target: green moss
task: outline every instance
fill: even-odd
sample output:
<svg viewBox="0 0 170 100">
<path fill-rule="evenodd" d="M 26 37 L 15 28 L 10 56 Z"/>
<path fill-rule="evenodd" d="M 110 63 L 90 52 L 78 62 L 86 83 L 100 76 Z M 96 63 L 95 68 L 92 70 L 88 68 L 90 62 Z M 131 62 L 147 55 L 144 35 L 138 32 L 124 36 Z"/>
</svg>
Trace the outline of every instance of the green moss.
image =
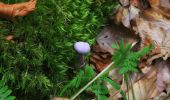
<svg viewBox="0 0 170 100">
<path fill-rule="evenodd" d="M 112 11 L 115 5 L 115 3 L 111 0 L 62 0 L 38 0 L 37 7 L 35 11 L 27 16 L 23 17 L 19 17 L 16 23 L 14 23 L 4 20 L 0 20 L 0 52 L 0 71 L 2 78 L 9 86 L 14 92 L 17 98 L 24 98 L 31 99 L 28 97 L 35 98 L 43 98 L 52 94 L 58 95 L 59 91 L 63 88 L 64 84 L 68 81 L 68 74 L 72 75 L 72 71 L 76 70 L 75 64 L 76 62 L 76 54 L 73 48 L 74 42 L 79 41 L 86 41 L 91 44 L 94 42 L 96 34 L 98 33 L 100 27 L 104 25 L 105 17 L 109 15 Z M 7 42 L 3 37 L 9 34 L 14 34 L 14 39 L 15 43 Z M 25 0 L 3 0 L 3 2 L 10 3 L 14 3 L 19 2 Z"/>
</svg>

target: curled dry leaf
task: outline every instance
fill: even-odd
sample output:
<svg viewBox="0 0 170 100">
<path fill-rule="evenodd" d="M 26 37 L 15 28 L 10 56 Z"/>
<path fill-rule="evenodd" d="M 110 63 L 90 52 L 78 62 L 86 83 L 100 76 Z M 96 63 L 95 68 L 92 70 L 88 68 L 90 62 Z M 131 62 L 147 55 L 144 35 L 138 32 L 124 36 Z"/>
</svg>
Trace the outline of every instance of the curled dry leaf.
<svg viewBox="0 0 170 100">
<path fill-rule="evenodd" d="M 93 45 L 92 50 L 92 55 L 90 61 L 91 59 L 91 62 L 95 67 L 98 72 L 102 71 L 102 70 L 113 61 L 111 61 L 111 57 L 112 57 L 110 53 L 104 50 L 103 50 L 97 43 Z"/>
<path fill-rule="evenodd" d="M 7 18 L 11 19 L 18 16 L 24 16 L 28 14 L 33 11 L 34 11 L 36 4 L 36 0 L 30 0 L 30 1 L 22 3 L 12 4 L 8 4 L 0 3 L 0 17 Z"/>
</svg>

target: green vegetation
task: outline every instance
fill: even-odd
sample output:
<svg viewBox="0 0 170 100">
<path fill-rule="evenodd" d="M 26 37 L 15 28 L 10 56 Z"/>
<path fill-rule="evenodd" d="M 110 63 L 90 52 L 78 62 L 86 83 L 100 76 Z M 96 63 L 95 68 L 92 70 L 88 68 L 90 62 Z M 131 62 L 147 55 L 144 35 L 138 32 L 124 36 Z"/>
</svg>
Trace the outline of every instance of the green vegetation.
<svg viewBox="0 0 170 100">
<path fill-rule="evenodd" d="M 1 79 L 0 82 L 0 100 L 15 100 L 15 96 L 14 96 L 9 95 L 12 93 L 12 89 L 11 91 L 7 86 L 6 87 L 3 81 Z"/>
<path fill-rule="evenodd" d="M 112 47 L 117 51 L 115 51 L 113 56 L 112 58 L 114 62 L 114 65 L 118 67 L 116 68 L 119 68 L 119 73 L 123 75 L 123 74 L 137 72 L 138 70 L 137 68 L 139 59 L 143 56 L 149 53 L 153 48 L 152 44 L 151 46 L 142 48 L 143 49 L 137 52 L 135 52 L 131 51 L 132 45 L 130 44 L 126 44 L 126 46 L 122 40 L 120 43 L 120 45 L 116 44 L 113 44 Z"/>
<path fill-rule="evenodd" d="M 64 84 L 68 82 L 70 77 L 71 79 L 77 71 L 76 64 L 77 63 L 76 54 L 73 48 L 73 43 L 77 41 L 86 41 L 91 44 L 93 43 L 97 33 L 100 31 L 99 27 L 103 26 L 106 19 L 105 18 L 111 14 L 115 6 L 115 2 L 112 0 L 49 0 L 37 0 L 37 7 L 35 11 L 27 16 L 23 17 L 19 17 L 15 23 L 8 21 L 4 19 L 0 20 L 0 67 L 0 73 L 3 81 L 14 91 L 12 95 L 15 95 L 17 99 L 22 100 L 34 100 L 47 99 L 51 95 L 55 95 L 59 96 L 60 91 L 63 89 Z M 4 37 L 11 34 L 14 35 L 14 43 L 5 40 Z M 16 3 L 25 1 L 27 0 L 1 0 L 2 2 L 7 3 Z"/>
<path fill-rule="evenodd" d="M 87 83 L 94 77 L 96 73 L 95 72 L 92 68 L 91 66 L 87 66 L 83 69 L 85 70 L 80 70 L 80 72 L 78 72 L 76 76 L 69 82 L 68 83 L 63 89 L 60 94 L 62 96 L 67 96 L 68 97 L 73 95 L 73 93 L 77 92 L 77 89 L 82 88 L 85 84 L 86 86 L 86 82 Z M 64 94 L 69 94 L 67 95 Z"/>
</svg>

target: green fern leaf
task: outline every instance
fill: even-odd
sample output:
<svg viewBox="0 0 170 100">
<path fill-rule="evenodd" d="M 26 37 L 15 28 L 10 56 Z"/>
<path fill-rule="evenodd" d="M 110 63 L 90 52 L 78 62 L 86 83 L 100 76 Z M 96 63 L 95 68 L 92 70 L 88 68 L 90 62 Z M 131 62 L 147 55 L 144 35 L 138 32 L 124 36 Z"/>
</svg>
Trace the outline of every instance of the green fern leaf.
<svg viewBox="0 0 170 100">
<path fill-rule="evenodd" d="M 114 44 L 112 44 L 112 48 L 117 49 L 119 49 L 119 45 L 116 43 Z"/>
<path fill-rule="evenodd" d="M 76 90 L 80 88 L 86 84 L 90 79 L 94 77 L 96 73 L 95 72 L 92 67 L 88 66 L 86 66 L 84 70 L 80 70 L 79 74 L 78 72 L 77 74 L 74 78 L 65 85 L 60 94 L 61 97 L 64 93 L 69 91 L 69 89 L 71 94 L 70 94 L 71 96 L 75 89 Z"/>
<path fill-rule="evenodd" d="M 96 96 L 98 100 L 107 100 L 107 96 L 109 93 L 108 89 L 105 85 L 101 84 L 104 83 L 100 80 L 98 80 L 94 83 L 92 84 L 94 85 L 92 85 L 85 90 L 93 92 Z"/>
<path fill-rule="evenodd" d="M 113 64 L 119 68 L 119 72 L 120 74 L 124 74 L 130 72 L 135 72 L 137 71 L 137 67 L 139 59 L 143 56 L 147 54 L 151 51 L 153 47 L 152 45 L 148 47 L 145 47 L 141 50 L 137 52 L 133 52 L 131 51 L 132 45 L 130 44 L 126 44 L 125 46 L 123 39 L 120 43 L 120 46 L 117 46 L 117 44 L 113 44 L 113 48 L 116 48 L 116 50 L 112 58 L 115 63 Z"/>
<path fill-rule="evenodd" d="M 1 79 L 0 84 L 0 100 L 15 100 L 15 96 L 11 96 L 10 94 L 12 93 L 12 89 L 11 91 L 7 86 L 6 87 L 3 81 Z"/>
<path fill-rule="evenodd" d="M 15 100 L 15 96 L 9 96 L 4 99 L 6 100 Z"/>
</svg>

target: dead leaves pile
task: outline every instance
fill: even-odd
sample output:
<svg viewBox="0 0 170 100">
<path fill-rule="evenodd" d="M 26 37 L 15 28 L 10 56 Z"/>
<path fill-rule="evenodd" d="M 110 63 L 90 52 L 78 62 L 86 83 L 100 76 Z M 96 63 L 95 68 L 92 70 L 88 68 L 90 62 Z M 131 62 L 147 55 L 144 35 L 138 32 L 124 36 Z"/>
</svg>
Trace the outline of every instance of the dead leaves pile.
<svg viewBox="0 0 170 100">
<path fill-rule="evenodd" d="M 136 100 L 167 100 L 170 95 L 170 89 L 167 87 L 170 87 L 170 58 L 169 60 L 170 54 L 170 0 L 130 0 L 119 0 L 122 5 L 118 8 L 116 13 L 112 22 L 118 24 L 115 26 L 110 25 L 111 28 L 105 27 L 98 36 L 96 43 L 93 47 L 92 55 L 91 60 L 96 65 L 96 69 L 102 69 L 111 62 L 111 57 L 108 57 L 114 53 L 114 49 L 110 48 L 112 43 L 119 42 L 120 38 L 126 39 L 126 43 L 131 43 L 136 42 L 140 43 L 134 47 L 134 50 L 138 50 L 142 48 L 151 44 L 154 44 L 154 48 L 151 53 L 140 59 L 138 68 L 139 66 L 140 73 L 136 73 L 132 76 L 134 81 L 133 86 L 135 92 L 135 96 Z M 124 91 L 128 94 L 129 100 L 132 100 L 131 88 L 130 90 Z M 103 58 L 103 52 L 107 52 L 111 54 L 107 57 Z M 129 33 L 124 30 L 124 26 L 130 30 Z M 111 100 L 115 99 L 115 94 L 114 97 L 111 93 Z M 116 26 L 122 25 L 124 25 L 119 28 Z M 101 59 L 99 60 L 93 60 L 95 59 Z M 137 35 L 138 37 L 133 38 Z M 141 1 L 146 1 L 142 3 Z M 101 51 L 97 53 L 96 51 Z M 117 74 L 116 72 L 112 74 Z"/>
</svg>

